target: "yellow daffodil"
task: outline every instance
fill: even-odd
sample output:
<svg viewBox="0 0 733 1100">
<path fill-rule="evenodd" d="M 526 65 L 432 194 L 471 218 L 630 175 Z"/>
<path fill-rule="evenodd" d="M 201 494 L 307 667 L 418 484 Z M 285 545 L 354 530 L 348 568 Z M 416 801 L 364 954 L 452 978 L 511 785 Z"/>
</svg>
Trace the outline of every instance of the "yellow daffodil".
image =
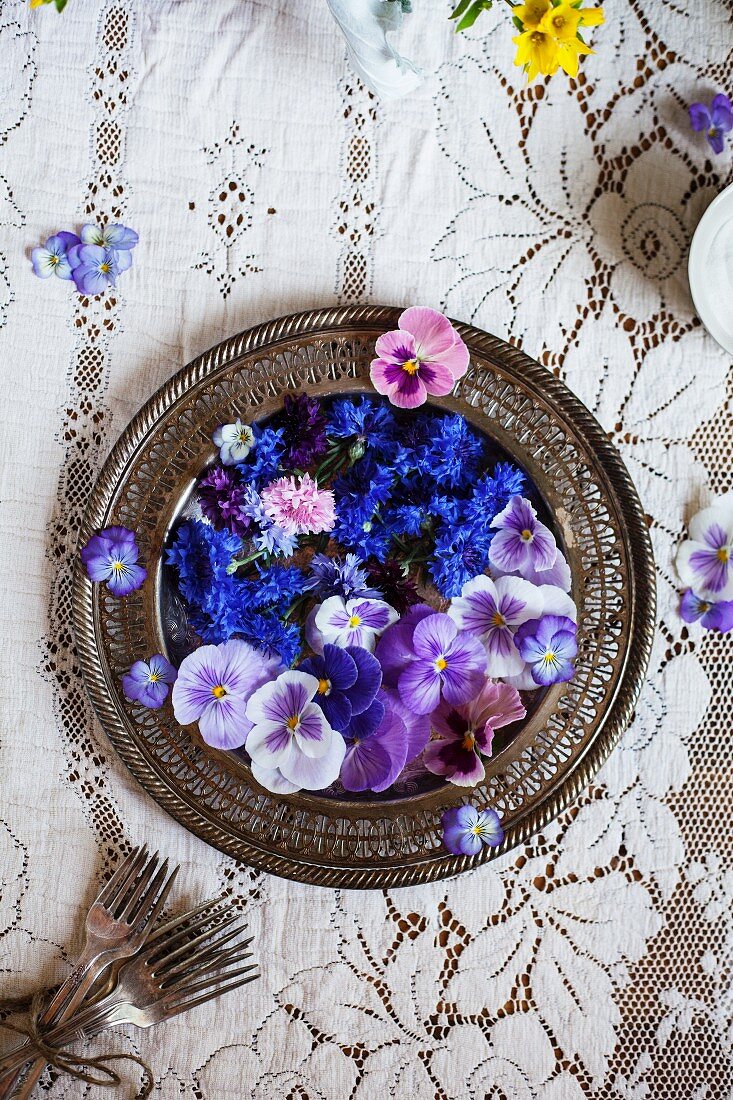
<svg viewBox="0 0 733 1100">
<path fill-rule="evenodd" d="M 539 25 L 540 29 L 556 38 L 563 43 L 571 42 L 577 38 L 577 33 L 581 20 L 580 11 L 569 3 L 561 3 L 557 7 L 552 7 L 544 14 Z"/>
<path fill-rule="evenodd" d="M 518 66 L 526 67 L 528 81 L 532 81 L 539 72 L 545 75 L 551 75 L 556 72 L 560 63 L 559 54 L 559 43 L 552 35 L 542 30 L 537 28 L 526 30 L 521 34 L 513 39 L 518 48 L 514 63 Z"/>
<path fill-rule="evenodd" d="M 523 24 L 523 30 L 533 29 L 538 27 L 543 17 L 552 7 L 551 0 L 527 0 L 527 2 L 514 6 L 512 10 L 512 15 Z"/>
</svg>

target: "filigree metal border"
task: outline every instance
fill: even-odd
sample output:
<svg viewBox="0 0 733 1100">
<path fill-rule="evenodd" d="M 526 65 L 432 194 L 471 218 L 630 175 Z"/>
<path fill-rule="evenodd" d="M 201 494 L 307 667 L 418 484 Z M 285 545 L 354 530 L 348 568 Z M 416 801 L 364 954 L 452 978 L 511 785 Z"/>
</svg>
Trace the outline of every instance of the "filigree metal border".
<svg viewBox="0 0 733 1100">
<path fill-rule="evenodd" d="M 277 799 L 260 788 L 237 758 L 205 749 L 193 729 L 176 725 L 169 707 L 152 713 L 122 699 L 118 677 L 133 658 L 150 654 L 162 645 L 158 590 L 160 549 L 182 500 L 213 449 L 209 435 L 226 411 L 255 418 L 278 408 L 287 389 L 307 387 L 314 394 L 368 390 L 368 366 L 377 334 L 396 326 L 399 309 L 371 306 L 312 310 L 257 326 L 212 348 L 174 376 L 136 415 L 109 456 L 90 499 L 79 541 L 113 522 L 135 528 L 151 575 L 143 588 L 120 602 L 90 583 L 77 563 L 74 577 L 73 608 L 77 653 L 91 700 L 112 743 L 132 773 L 160 805 L 195 834 L 231 856 L 270 872 L 319 885 L 359 888 L 409 885 L 448 877 L 508 850 L 538 831 L 582 791 L 608 755 L 631 718 L 651 652 L 655 619 L 654 562 L 640 501 L 619 456 L 594 418 L 563 384 L 518 349 L 468 325 L 457 325 L 472 354 L 469 372 L 441 404 L 461 412 L 495 437 L 530 473 L 556 519 L 569 557 L 580 616 L 578 672 L 572 684 L 554 686 L 516 739 L 490 762 L 485 782 L 471 794 L 474 801 L 500 810 L 507 834 L 501 847 L 471 859 L 449 855 L 440 843 L 440 814 L 464 796 L 451 786 L 391 802 L 343 802 L 306 793 Z"/>
</svg>

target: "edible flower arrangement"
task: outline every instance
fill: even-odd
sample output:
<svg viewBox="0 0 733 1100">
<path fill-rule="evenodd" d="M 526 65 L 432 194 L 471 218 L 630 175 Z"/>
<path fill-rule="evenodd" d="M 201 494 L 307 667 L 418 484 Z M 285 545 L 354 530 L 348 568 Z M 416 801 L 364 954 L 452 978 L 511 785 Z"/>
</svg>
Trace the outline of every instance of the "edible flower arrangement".
<svg viewBox="0 0 733 1100">
<path fill-rule="evenodd" d="M 482 782 L 496 731 L 524 719 L 529 694 L 573 677 L 578 627 L 568 564 L 538 510 L 536 494 L 521 469 L 499 458 L 488 439 L 460 415 L 427 403 L 428 395 L 445 396 L 468 367 L 468 350 L 449 320 L 433 310 L 413 307 L 400 315 L 399 328 L 378 338 L 370 375 L 377 394 L 316 398 L 301 392 L 286 396 L 282 410 L 264 423 L 247 423 L 235 416 L 212 434 L 217 456 L 197 485 L 197 512 L 179 523 L 164 556 L 202 644 L 174 667 L 163 654 L 141 655 L 121 680 L 126 698 L 150 709 L 165 705 L 170 691 L 176 721 L 197 725 L 202 740 L 218 750 L 246 752 L 257 783 L 280 795 L 304 790 L 386 791 L 411 764 L 465 789 Z M 146 581 L 134 533 L 113 526 L 93 536 L 81 553 L 89 577 L 122 597 Z M 501 841 L 501 827 L 494 811 L 465 808 L 447 814 L 444 840 L 451 850 L 468 854 Z"/>
</svg>

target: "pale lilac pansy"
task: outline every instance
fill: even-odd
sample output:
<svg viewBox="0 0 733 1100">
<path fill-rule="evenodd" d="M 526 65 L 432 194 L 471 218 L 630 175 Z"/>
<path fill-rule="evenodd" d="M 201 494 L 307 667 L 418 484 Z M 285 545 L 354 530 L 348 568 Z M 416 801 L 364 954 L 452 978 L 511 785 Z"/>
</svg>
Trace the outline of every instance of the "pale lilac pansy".
<svg viewBox="0 0 733 1100">
<path fill-rule="evenodd" d="M 367 598 L 353 598 L 346 601 L 340 596 L 332 596 L 321 603 L 311 621 L 308 636 L 309 643 L 318 653 L 323 652 L 323 646 L 327 643 L 342 647 L 358 646 L 373 652 L 378 637 L 399 618 L 397 611 L 390 605 L 383 601 Z"/>
<path fill-rule="evenodd" d="M 536 510 L 529 500 L 520 496 L 514 496 L 500 513 L 491 521 L 491 527 L 497 530 L 489 549 L 489 560 L 493 566 L 505 573 L 517 572 L 524 577 L 526 572 L 548 570 L 554 565 L 558 551 L 554 535 L 537 517 Z"/>
<path fill-rule="evenodd" d="M 310 674 L 295 670 L 289 670 L 251 694 L 245 711 L 252 726 L 247 738 L 246 748 L 253 762 L 253 773 L 261 784 L 274 792 L 283 793 L 300 789 L 319 790 L 334 782 L 338 776 L 345 753 L 345 741 L 330 726 L 322 710 L 313 700 L 318 691 L 318 679 Z"/>
<path fill-rule="evenodd" d="M 216 427 L 212 437 L 214 443 L 219 449 L 220 460 L 225 465 L 236 465 L 247 457 L 255 443 L 255 436 L 252 427 L 238 419 L 234 422 Z"/>
<path fill-rule="evenodd" d="M 500 577 L 495 581 L 484 575 L 478 575 L 464 584 L 461 595 L 453 599 L 448 613 L 457 626 L 480 638 L 486 648 L 487 660 L 486 673 L 492 677 L 504 677 L 520 673 L 525 665 L 514 642 L 515 631 L 525 621 L 536 618 L 543 613 L 544 603 L 540 589 L 524 579 L 510 576 Z"/>
<path fill-rule="evenodd" d="M 678 551 L 676 561 L 677 571 L 683 583 L 691 588 L 698 596 L 724 600 L 733 598 L 733 493 L 727 493 L 719 497 L 708 507 L 697 513 L 689 522 L 689 539 L 683 542 Z"/>
</svg>

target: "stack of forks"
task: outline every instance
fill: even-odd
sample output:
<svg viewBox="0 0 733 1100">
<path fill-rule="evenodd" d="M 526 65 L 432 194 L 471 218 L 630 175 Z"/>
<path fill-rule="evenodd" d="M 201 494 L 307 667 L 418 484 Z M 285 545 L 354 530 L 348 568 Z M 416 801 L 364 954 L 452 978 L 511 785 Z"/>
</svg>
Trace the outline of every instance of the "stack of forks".
<svg viewBox="0 0 733 1100">
<path fill-rule="evenodd" d="M 168 872 L 167 860 L 161 864 L 157 854 L 150 857 L 145 846 L 133 850 L 105 885 L 86 916 L 86 943 L 75 967 L 38 1019 L 46 1045 L 62 1049 L 76 1040 L 91 1037 L 112 1026 L 126 1024 L 146 1028 L 166 1020 L 257 978 L 256 964 L 248 963 L 250 938 L 240 939 L 246 930 L 223 898 L 209 901 L 191 911 L 156 926 L 179 869 Z M 35 1046 L 28 1040 L 0 1061 L 0 1100 L 29 1097 L 45 1067 L 45 1059 L 37 1057 Z"/>
</svg>

